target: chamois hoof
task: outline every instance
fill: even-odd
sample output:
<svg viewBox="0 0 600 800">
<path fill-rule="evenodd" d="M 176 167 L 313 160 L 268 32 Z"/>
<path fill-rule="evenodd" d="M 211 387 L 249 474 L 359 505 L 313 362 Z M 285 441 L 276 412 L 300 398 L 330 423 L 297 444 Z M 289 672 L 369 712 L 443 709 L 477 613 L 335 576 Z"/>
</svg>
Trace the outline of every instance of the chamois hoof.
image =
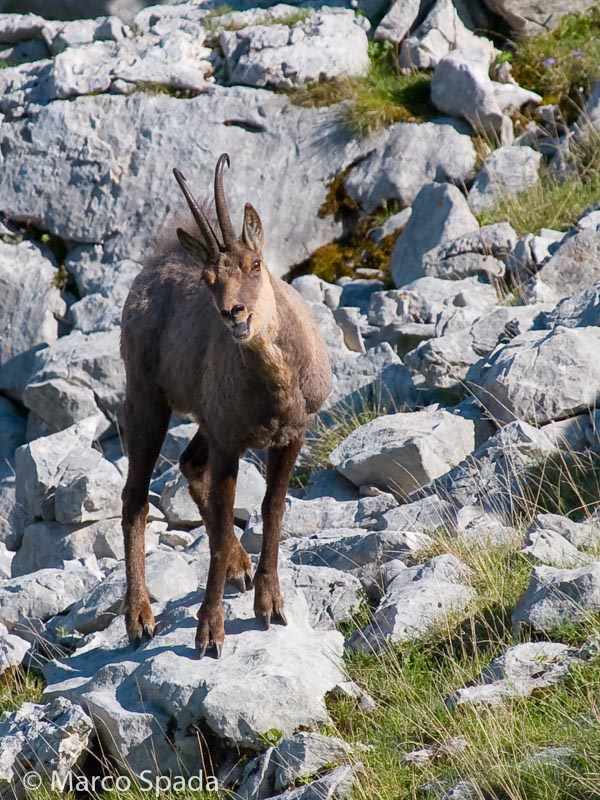
<svg viewBox="0 0 600 800">
<path fill-rule="evenodd" d="M 279 586 L 278 578 L 276 574 L 257 571 L 254 581 L 255 592 L 254 603 L 254 612 L 256 617 L 263 625 L 267 630 L 270 626 L 271 622 L 283 625 L 287 625 L 287 620 L 284 611 L 284 603 Z"/>
<path fill-rule="evenodd" d="M 125 622 L 129 641 L 136 649 L 151 640 L 155 631 L 155 622 L 149 598 L 146 597 L 140 600 L 131 600 L 126 597 L 125 604 Z"/>
<path fill-rule="evenodd" d="M 262 623 L 266 631 L 270 628 L 271 621 L 280 625 L 287 626 L 287 620 L 285 615 L 282 611 L 277 612 L 255 613 L 258 620 Z"/>
<path fill-rule="evenodd" d="M 199 660 L 203 658 L 207 653 L 209 647 L 215 651 L 215 658 L 220 659 L 222 655 L 223 644 L 222 642 L 216 643 L 212 642 L 209 646 L 209 643 L 205 641 L 203 642 L 196 641 L 196 648 L 197 656 Z"/>
<path fill-rule="evenodd" d="M 252 575 L 252 564 L 249 556 L 237 539 L 236 542 L 229 556 L 227 575 L 227 582 L 241 593 L 244 593 L 252 588 L 253 584 Z"/>
<path fill-rule="evenodd" d="M 221 607 L 217 608 L 213 608 L 203 605 L 198 612 L 198 625 L 195 640 L 195 645 L 198 658 L 201 659 L 206 655 L 209 649 L 214 649 L 217 660 L 221 657 L 224 637 L 224 631 L 223 612 Z"/>
<path fill-rule="evenodd" d="M 244 593 L 252 589 L 253 585 L 252 577 L 250 573 L 246 572 L 246 573 L 239 575 L 228 577 L 228 583 L 236 590 L 241 593 Z"/>
<path fill-rule="evenodd" d="M 139 649 L 143 645 L 151 641 L 154 635 L 154 629 L 148 626 L 144 626 L 144 628 L 141 634 L 136 636 L 133 642 L 134 649 Z"/>
</svg>

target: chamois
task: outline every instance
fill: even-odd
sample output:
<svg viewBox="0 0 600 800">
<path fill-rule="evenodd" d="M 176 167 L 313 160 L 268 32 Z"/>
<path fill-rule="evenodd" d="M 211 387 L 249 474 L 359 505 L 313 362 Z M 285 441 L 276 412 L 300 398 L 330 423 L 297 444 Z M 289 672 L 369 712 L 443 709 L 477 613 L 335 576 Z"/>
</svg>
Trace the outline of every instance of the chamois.
<svg viewBox="0 0 600 800">
<path fill-rule="evenodd" d="M 212 646 L 220 658 L 224 639 L 222 600 L 226 580 L 242 591 L 254 587 L 254 613 L 267 629 L 271 621 L 287 625 L 278 577 L 278 547 L 288 480 L 308 426 L 331 390 L 331 371 L 327 349 L 307 305 L 293 287 L 270 274 L 261 257 L 264 237 L 261 219 L 250 203 L 245 205 L 241 238 L 235 235 L 223 189 L 223 165 L 231 166 L 228 154 L 221 154 L 214 171 L 214 198 L 219 231 L 192 195 L 180 170 L 173 171 L 199 230 L 198 238 L 177 227 L 179 245 L 145 266 L 134 281 L 123 309 L 121 351 L 126 368 L 125 435 L 130 465 L 123 493 L 122 529 L 124 535 L 127 585 L 124 608 L 128 640 L 137 645 L 153 635 L 155 624 L 145 580 L 145 536 L 149 483 L 173 410 L 192 415 L 199 427 L 180 458 L 180 467 L 205 524 L 210 542 L 210 564 L 204 600 L 199 610 L 195 646 L 200 659 Z M 265 498 L 262 503 L 263 545 L 254 578 L 250 559 L 234 534 L 234 498 L 240 457 L 247 448 L 268 448 Z"/>
</svg>

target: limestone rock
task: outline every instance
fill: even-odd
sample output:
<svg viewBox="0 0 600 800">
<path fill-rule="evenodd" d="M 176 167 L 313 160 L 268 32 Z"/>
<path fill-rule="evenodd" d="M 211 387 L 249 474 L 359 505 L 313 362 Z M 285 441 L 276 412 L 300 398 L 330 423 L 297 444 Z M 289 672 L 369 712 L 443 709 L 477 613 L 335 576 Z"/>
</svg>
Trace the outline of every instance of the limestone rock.
<svg viewBox="0 0 600 800">
<path fill-rule="evenodd" d="M 424 496 L 438 495 L 456 507 L 472 506 L 495 515 L 509 523 L 516 514 L 522 511 L 521 502 L 527 491 L 525 471 L 556 451 L 560 444 L 541 430 L 521 421 L 515 421 L 506 425 L 479 447 L 460 464 L 422 489 L 418 494 Z"/>
<path fill-rule="evenodd" d="M 568 674 L 570 665 L 577 660 L 577 652 L 562 643 L 548 642 L 527 642 L 510 648 L 501 656 L 495 659 L 484 671 L 478 683 L 458 690 L 448 701 L 451 708 L 463 705 L 484 705 L 495 706 L 500 705 L 508 698 L 530 696 L 534 691 L 552 686 L 564 679 Z"/>
<path fill-rule="evenodd" d="M 0 676 L 9 669 L 20 666 L 24 658 L 30 647 L 29 642 L 9 632 L 5 625 L 0 622 Z M 0 793 L 2 782 L 2 773 L 0 770 Z"/>
<path fill-rule="evenodd" d="M 68 633 L 78 632 L 84 634 L 105 630 L 122 611 L 122 605 L 126 587 L 125 564 L 121 561 L 96 585 L 91 585 L 86 592 L 82 592 L 68 612 L 53 622 Z M 146 582 L 151 602 L 164 603 L 174 598 L 196 593 L 198 578 L 194 569 L 183 555 L 163 550 L 149 553 L 146 558 Z"/>
<path fill-rule="evenodd" d="M 282 540 L 292 537 L 308 537 L 321 530 L 340 528 L 369 528 L 374 526 L 379 518 L 387 511 L 398 504 L 389 493 L 374 497 L 366 497 L 356 500 L 339 501 L 332 497 L 322 497 L 309 500 L 296 499 L 287 495 L 281 535 Z M 258 510 L 251 514 L 241 541 L 248 552 L 259 552 L 262 539 L 262 524 Z"/>
<path fill-rule="evenodd" d="M 334 409 L 338 403 L 343 410 L 350 408 L 362 408 L 372 403 L 379 406 L 388 404 L 392 406 L 411 405 L 414 401 L 414 387 L 411 375 L 388 343 L 384 342 L 365 353 L 357 353 L 344 354 L 332 359 L 333 387 L 332 391 L 322 408 L 321 415 L 326 418 L 327 412 Z"/>
<path fill-rule="evenodd" d="M 543 301 L 556 301 L 587 289 L 600 280 L 600 231 L 590 228 L 566 237 L 549 260 L 544 263 L 530 287 L 526 287 L 525 296 L 531 293 Z"/>
<path fill-rule="evenodd" d="M 400 43 L 407 35 L 420 14 L 422 4 L 420 0 L 395 0 L 392 4 L 389 10 L 380 22 L 375 31 L 374 36 L 375 40 L 391 41 L 395 43 Z"/>
<path fill-rule="evenodd" d="M 36 354 L 31 377 L 24 394 L 24 402 L 53 430 L 59 430 L 94 414 L 99 415 L 97 430 L 98 435 L 107 431 L 112 423 L 121 420 L 125 383 L 124 368 L 119 349 L 120 330 L 114 330 L 86 335 L 76 331 L 62 338 L 52 346 Z"/>
<path fill-rule="evenodd" d="M 409 641 L 424 636 L 451 615 L 463 612 L 477 595 L 469 585 L 466 568 L 456 557 L 447 555 L 437 557 L 420 566 L 404 570 L 393 580 L 375 613 L 372 622 L 352 637 L 351 644 L 352 649 L 368 652 L 379 651 L 388 643 Z"/>
<path fill-rule="evenodd" d="M 55 522 L 39 522 L 28 525 L 24 531 L 21 545 L 12 562 L 12 576 L 16 577 L 49 567 L 60 568 L 69 560 L 86 558 L 93 554 L 98 560 L 107 558 L 119 560 L 124 559 L 124 546 L 120 517 L 93 522 L 83 526 L 76 524 L 66 524 Z M 146 534 L 146 545 L 149 550 L 155 548 L 157 543 L 157 534 L 153 529 L 154 525 L 149 525 Z"/>
<path fill-rule="evenodd" d="M 236 788 L 236 794 L 243 800 L 256 800 L 260 797 L 268 797 L 315 775 L 332 766 L 341 760 L 345 760 L 352 752 L 352 747 L 339 738 L 326 736 L 316 733 L 300 732 L 270 748 L 262 755 L 255 758 L 245 766 L 239 783 Z"/>
<path fill-rule="evenodd" d="M 0 621 L 11 631 L 16 624 L 24 619 L 37 619 L 46 620 L 66 610 L 85 594 L 100 580 L 101 576 L 94 564 L 85 565 L 77 561 L 67 563 L 64 568 L 40 570 L 32 574 L 0 582 Z"/>
<path fill-rule="evenodd" d="M 521 552 L 526 553 L 538 563 L 549 566 L 560 568 L 570 568 L 586 564 L 594 560 L 592 555 L 581 552 L 562 535 L 558 531 L 541 527 L 535 522 L 526 532 L 524 543 Z"/>
<path fill-rule="evenodd" d="M 58 317 L 63 316 L 66 310 L 66 306 L 53 282 L 57 275 L 56 264 L 49 250 L 29 241 L 12 244 L 0 240 L 0 365 L 35 346 L 54 342 L 58 336 Z"/>
<path fill-rule="evenodd" d="M 464 119 L 469 122 L 476 132 L 488 136 L 504 145 L 511 145 L 514 137 L 510 115 L 526 104 L 538 104 L 542 98 L 534 92 L 528 92 L 517 87 L 493 82 L 489 77 L 488 72 L 490 60 L 489 55 L 473 49 L 455 50 L 442 58 L 437 65 L 432 79 L 431 96 L 433 104 L 443 113 Z"/>
<path fill-rule="evenodd" d="M 593 0 L 550 0 L 484 0 L 486 6 L 492 11 L 505 19 L 516 37 L 521 38 L 539 35 L 557 27 L 562 17 L 566 14 L 577 12 L 585 13 L 594 5 Z"/>
<path fill-rule="evenodd" d="M 500 222 L 482 226 L 483 227 L 459 237 L 448 244 L 440 253 L 440 257 L 444 259 L 463 254 L 473 253 L 490 256 L 505 261 L 515 248 L 518 240 L 517 234 L 510 224 L 506 222 Z"/>
<path fill-rule="evenodd" d="M 196 611 L 201 597 L 181 598 L 165 608 L 161 616 L 161 631 L 138 652 L 127 646 L 123 617 L 115 620 L 107 630 L 96 634 L 78 651 L 76 664 L 68 660 L 51 662 L 43 669 L 48 682 L 45 696 L 71 698 L 85 705 L 93 717 L 103 746 L 137 773 L 147 769 L 173 770 L 174 775 L 198 767 L 199 743 L 195 731 L 198 724 L 233 745 L 258 749 L 262 746 L 262 735 L 274 727 L 288 738 L 301 726 L 312 726 L 329 720 L 323 696 L 343 679 L 339 664 L 342 652 L 342 635 L 335 631 L 314 631 L 309 627 L 307 602 L 299 591 L 284 590 L 288 627 L 274 625 L 267 631 L 259 630 L 253 614 L 251 593 L 226 597 L 224 605 L 226 637 L 222 659 L 205 658 L 199 662 L 194 656 L 193 643 Z"/>
<path fill-rule="evenodd" d="M 162 478 L 160 482 L 164 481 L 161 497 L 161 507 L 170 525 L 196 526 L 202 523 L 199 510 L 189 493 L 188 483 L 176 464 Z M 261 505 L 266 489 L 266 482 L 255 465 L 249 461 L 241 458 L 239 467 L 234 504 L 234 518 L 244 521 L 248 519 L 252 510 Z"/>
<path fill-rule="evenodd" d="M 291 26 L 275 21 L 267 26 L 253 25 L 236 30 L 221 30 L 220 42 L 227 64 L 230 83 L 259 87 L 292 88 L 308 82 L 365 74 L 369 65 L 365 28 L 352 10 L 329 8 L 325 10 L 311 13 L 306 20 L 297 22 Z M 295 8 L 290 6 L 290 11 L 294 14 Z"/>
<path fill-rule="evenodd" d="M 576 548 L 594 550 L 600 542 L 600 525 L 598 518 L 594 516 L 588 520 L 574 521 L 564 516 L 554 514 L 542 513 L 537 515 L 526 533 L 532 534 L 538 531 L 549 531 L 557 534 Z"/>
<path fill-rule="evenodd" d="M 434 337 L 420 344 L 404 357 L 407 365 L 424 376 L 428 386 L 438 389 L 449 389 L 463 393 L 469 370 L 508 338 L 507 331 L 527 331 L 537 326 L 544 309 L 540 306 L 527 306 L 517 307 L 499 306 L 487 313 L 480 315 L 470 324 L 464 327 L 459 317 L 460 309 L 456 309 L 453 317 L 443 318 L 444 311 L 438 318 Z M 452 323 L 457 324 L 458 330 L 452 330 Z"/>
<path fill-rule="evenodd" d="M 0 541 L 10 550 L 16 550 L 20 544 L 26 519 L 26 511 L 16 499 L 16 483 L 14 471 L 10 465 L 0 469 Z"/>
<path fill-rule="evenodd" d="M 359 609 L 363 598 L 360 581 L 353 575 L 340 569 L 334 569 L 321 565 L 311 566 L 291 564 L 289 568 L 289 580 L 303 592 L 309 605 L 309 620 L 312 627 L 318 630 L 334 630 L 342 622 L 350 620 Z M 282 575 L 287 581 L 288 564 L 284 563 L 282 567 Z"/>
<path fill-rule="evenodd" d="M 389 200 L 397 200 L 403 205 L 411 205 L 422 187 L 431 182 L 463 183 L 475 169 L 476 154 L 467 129 L 459 123 L 441 119 L 420 124 L 398 123 L 390 128 L 376 149 L 351 171 L 344 184 L 346 191 L 369 215 Z"/>
<path fill-rule="evenodd" d="M 517 632 L 521 625 L 527 625 L 539 631 L 549 632 L 566 622 L 583 621 L 600 610 L 600 562 L 593 562 L 588 565 L 572 569 L 561 569 L 543 566 L 534 567 L 528 588 L 517 604 L 512 616 L 513 627 Z"/>
<path fill-rule="evenodd" d="M 558 326 L 569 327 L 567 328 L 577 327 L 600 326 L 600 281 L 591 287 L 562 300 L 547 313 L 542 315 L 540 327 L 550 330 Z"/>
<path fill-rule="evenodd" d="M 423 266 L 428 260 L 432 261 L 437 248 L 464 234 L 471 233 L 479 227 L 478 222 L 469 210 L 466 200 L 457 187 L 448 184 L 427 184 L 421 189 L 412 206 L 412 214 L 405 228 L 398 238 L 391 258 L 391 268 L 396 286 L 402 287 L 427 273 Z"/>
<path fill-rule="evenodd" d="M 500 202 L 536 184 L 539 180 L 539 170 L 542 154 L 529 147 L 509 147 L 505 146 L 497 149 L 487 158 L 476 177 L 475 181 L 468 194 L 468 202 L 473 211 L 477 213 L 492 208 Z"/>
<path fill-rule="evenodd" d="M 7 714 L 0 724 L 0 741 L 2 745 L 2 760 L 0 770 L 0 796 L 5 797 L 25 798 L 27 785 L 22 782 L 24 775 L 29 772 L 39 775 L 47 786 L 54 785 L 53 780 L 64 781 L 75 767 L 83 761 L 89 750 L 93 734 L 93 722 L 82 708 L 66 699 L 60 697 L 45 705 L 26 702 L 17 711 Z"/>
<path fill-rule="evenodd" d="M 474 50 L 483 54 L 488 60 L 492 59 L 496 51 L 492 44 L 488 39 L 474 35 L 470 29 L 475 26 L 463 4 L 462 9 L 463 14 L 459 15 L 456 5 L 449 0 L 436 0 L 433 7 L 424 21 L 414 32 L 412 36 L 402 42 L 400 58 L 401 66 L 422 69 L 433 69 L 444 56 L 454 49 Z M 466 25 L 461 16 L 466 19 Z"/>
<path fill-rule="evenodd" d="M 102 457 L 101 453 L 91 447 L 97 425 L 97 418 L 92 416 L 58 433 L 39 438 L 18 450 L 16 454 L 16 498 L 30 519 L 55 520 L 66 523 L 93 521 L 118 516 L 121 510 L 120 493 L 124 484 L 123 476 L 114 465 Z"/>
<path fill-rule="evenodd" d="M 318 539 L 305 539 L 294 541 L 291 546 L 292 550 L 291 559 L 293 563 L 348 571 L 371 565 L 381 565 L 393 560 L 407 560 L 414 561 L 419 551 L 431 545 L 431 539 L 426 534 L 391 530 L 370 532 L 337 529 L 330 531 L 330 536 L 321 535 Z"/>
<path fill-rule="evenodd" d="M 446 472 L 465 458 L 474 449 L 474 427 L 472 422 L 434 406 L 415 412 L 386 415 L 379 417 L 354 431 L 330 454 L 330 461 L 342 474 L 358 486 L 365 484 L 373 484 L 406 498 L 412 491 Z"/>
<path fill-rule="evenodd" d="M 215 86 L 197 97 L 186 99 L 138 91 L 129 96 L 105 94 L 30 107 L 27 118 L 0 122 L 0 130 L 8 157 L 0 156 L 0 192 L 6 217 L 36 220 L 36 225 L 68 241 L 80 243 L 76 251 L 78 259 L 88 255 L 110 267 L 126 258 L 140 260 L 173 231 L 173 214 L 189 213 L 170 171 L 173 164 L 181 166 L 195 194 L 207 192 L 212 185 L 214 166 L 220 152 L 244 153 L 243 163 L 255 165 L 249 170 L 233 158 L 231 182 L 227 189 L 233 221 L 240 220 L 244 202 L 251 201 L 260 214 L 266 233 L 265 260 L 274 273 L 280 275 L 341 233 L 341 223 L 317 217 L 331 179 L 369 148 L 369 143 L 359 142 L 339 126 L 336 109 L 302 109 L 289 104 L 287 97 L 248 88 Z M 212 143 L 202 159 L 197 158 L 197 141 Z M 304 186 L 304 214 L 297 215 L 297 197 Z M 183 113 L 192 136 L 180 136 L 180 122 Z M 335 131 L 334 142 L 321 134 L 325 128 Z M 90 180 L 97 188 L 92 200 L 89 193 Z M 84 163 L 80 158 L 81 148 L 87 153 Z"/>
<path fill-rule="evenodd" d="M 522 333 L 500 348 L 496 349 L 485 361 L 471 369 L 467 377 L 471 390 L 499 425 L 518 419 L 537 425 L 575 415 L 595 405 L 600 389 L 600 368 L 595 357 L 600 345 L 600 331 L 597 327 L 579 328 L 557 327 L 552 333 L 533 331 Z"/>
<path fill-rule="evenodd" d="M 25 418 L 21 410 L 17 405 L 7 398 L 0 396 L 0 428 L 2 431 L 2 436 L 0 440 L 0 467 L 3 466 L 8 462 L 13 462 L 16 449 L 24 443 L 25 439 L 25 429 L 26 425 Z"/>
<path fill-rule="evenodd" d="M 432 494 L 412 502 L 401 505 L 385 512 L 375 526 L 375 530 L 394 530 L 424 534 L 431 533 L 441 527 L 447 528 L 453 524 L 455 519 L 455 512 L 451 504 L 436 494 Z"/>
<path fill-rule="evenodd" d="M 15 454 L 16 466 L 16 500 L 23 508 L 30 519 L 40 518 L 48 520 L 55 519 L 54 491 L 61 477 L 61 469 L 63 461 L 67 463 L 70 456 L 75 453 L 74 461 L 77 462 L 81 452 L 90 450 L 97 424 L 97 417 L 88 417 L 79 423 L 56 434 L 40 438 L 18 449 Z"/>
</svg>

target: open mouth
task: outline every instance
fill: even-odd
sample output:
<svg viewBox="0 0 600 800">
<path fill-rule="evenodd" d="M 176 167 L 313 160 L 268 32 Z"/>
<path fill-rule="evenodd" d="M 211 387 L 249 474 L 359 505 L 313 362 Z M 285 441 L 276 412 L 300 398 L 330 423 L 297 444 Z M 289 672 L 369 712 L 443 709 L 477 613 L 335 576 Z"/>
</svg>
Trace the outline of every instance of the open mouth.
<svg viewBox="0 0 600 800">
<path fill-rule="evenodd" d="M 234 339 L 238 341 L 242 341 L 248 338 L 250 334 L 250 325 L 251 315 L 249 315 L 247 319 L 234 325 L 232 329 L 232 335 Z"/>
</svg>

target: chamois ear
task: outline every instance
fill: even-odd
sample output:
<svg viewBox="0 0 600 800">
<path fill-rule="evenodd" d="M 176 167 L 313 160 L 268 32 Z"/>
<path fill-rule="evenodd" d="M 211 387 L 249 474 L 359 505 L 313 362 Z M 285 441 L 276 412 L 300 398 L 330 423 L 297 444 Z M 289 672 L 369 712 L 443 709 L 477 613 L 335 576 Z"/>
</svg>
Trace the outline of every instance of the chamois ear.
<svg viewBox="0 0 600 800">
<path fill-rule="evenodd" d="M 261 220 L 257 212 L 251 204 L 247 203 L 244 210 L 244 216 L 242 234 L 243 240 L 247 247 L 257 253 L 261 253 L 264 240 L 264 234 Z"/>
<path fill-rule="evenodd" d="M 195 259 L 205 264 L 210 260 L 209 252 L 206 246 L 199 240 L 194 237 L 182 228 L 177 228 L 177 236 L 180 243 L 185 250 L 189 254 Z"/>
</svg>

